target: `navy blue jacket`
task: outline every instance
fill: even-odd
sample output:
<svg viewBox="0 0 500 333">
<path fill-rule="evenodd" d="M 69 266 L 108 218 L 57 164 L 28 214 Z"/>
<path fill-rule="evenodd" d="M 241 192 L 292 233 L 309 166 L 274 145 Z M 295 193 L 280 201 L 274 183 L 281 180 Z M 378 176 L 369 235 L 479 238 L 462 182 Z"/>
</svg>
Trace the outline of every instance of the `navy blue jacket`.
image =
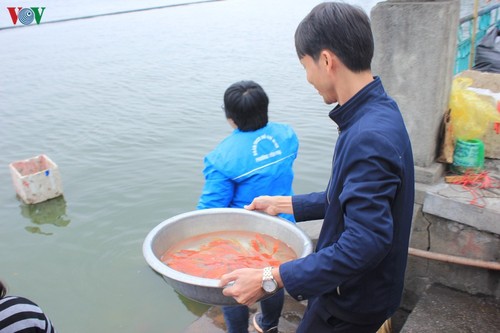
<svg viewBox="0 0 500 333">
<path fill-rule="evenodd" d="M 323 224 L 315 252 L 305 258 L 282 264 L 279 269 L 287 292 L 298 300 L 315 298 L 321 305 L 324 317 L 332 316 L 354 323 L 372 323 L 389 318 L 399 306 L 403 288 L 414 201 L 414 166 L 410 141 L 398 106 L 386 93 L 379 78 L 376 78 L 342 106 L 338 105 L 330 112 L 330 118 L 338 124 L 339 136 L 335 146 L 331 178 L 325 192 L 293 196 L 292 201 L 296 221 L 324 219 Z"/>
</svg>

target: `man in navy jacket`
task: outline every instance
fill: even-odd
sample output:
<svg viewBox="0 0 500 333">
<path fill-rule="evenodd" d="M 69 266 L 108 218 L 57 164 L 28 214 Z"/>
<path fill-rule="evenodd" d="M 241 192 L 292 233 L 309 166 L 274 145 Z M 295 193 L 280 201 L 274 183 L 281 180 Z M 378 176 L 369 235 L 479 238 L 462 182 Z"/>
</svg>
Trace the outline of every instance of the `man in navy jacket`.
<svg viewBox="0 0 500 333">
<path fill-rule="evenodd" d="M 296 30 L 295 43 L 298 56 L 306 71 L 308 82 L 314 86 L 327 104 L 336 104 L 329 116 L 338 126 L 339 136 L 335 146 L 331 177 L 325 191 L 306 195 L 257 197 L 246 209 L 264 211 L 272 215 L 283 213 L 294 214 L 296 221 L 324 219 L 315 252 L 303 258 L 288 262 L 267 270 L 257 269 L 237 270 L 222 277 L 220 285 L 234 284 L 224 289 L 224 294 L 233 297 L 242 304 L 250 305 L 267 294 L 284 287 L 291 296 L 298 300 L 308 300 L 308 306 L 297 332 L 375 332 L 398 308 L 402 295 L 414 201 L 414 166 L 410 141 L 398 105 L 386 94 L 380 79 L 372 75 L 371 68 L 374 45 L 369 19 L 363 10 L 348 4 L 332 2 L 319 4 L 305 17 Z"/>
</svg>

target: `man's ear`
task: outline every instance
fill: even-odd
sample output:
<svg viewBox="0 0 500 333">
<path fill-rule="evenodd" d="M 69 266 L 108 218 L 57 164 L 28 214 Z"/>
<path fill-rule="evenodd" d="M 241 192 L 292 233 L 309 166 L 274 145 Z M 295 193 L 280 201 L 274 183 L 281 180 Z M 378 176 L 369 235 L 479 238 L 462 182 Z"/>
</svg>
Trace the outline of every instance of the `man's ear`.
<svg viewBox="0 0 500 333">
<path fill-rule="evenodd" d="M 330 71 L 336 68 L 336 66 L 338 59 L 335 55 L 335 54 L 328 50 L 322 50 L 320 54 L 320 59 L 321 65 L 325 67 L 328 71 Z"/>
</svg>

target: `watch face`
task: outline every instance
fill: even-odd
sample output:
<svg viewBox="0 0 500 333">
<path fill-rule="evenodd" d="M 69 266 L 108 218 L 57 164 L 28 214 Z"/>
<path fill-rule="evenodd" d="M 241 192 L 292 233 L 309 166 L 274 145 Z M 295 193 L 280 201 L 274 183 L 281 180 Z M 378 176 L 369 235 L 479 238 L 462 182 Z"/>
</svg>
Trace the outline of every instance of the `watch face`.
<svg viewBox="0 0 500 333">
<path fill-rule="evenodd" d="M 262 282 L 262 287 L 266 293 L 272 293 L 276 291 L 277 287 L 277 285 L 275 281 L 271 280 L 266 280 Z"/>
</svg>

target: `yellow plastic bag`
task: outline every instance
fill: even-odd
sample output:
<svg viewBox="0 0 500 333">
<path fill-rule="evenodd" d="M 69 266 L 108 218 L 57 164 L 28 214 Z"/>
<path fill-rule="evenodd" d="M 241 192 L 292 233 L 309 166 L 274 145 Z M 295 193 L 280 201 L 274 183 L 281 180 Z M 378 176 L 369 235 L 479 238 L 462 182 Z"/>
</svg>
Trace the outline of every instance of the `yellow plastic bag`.
<svg viewBox="0 0 500 333">
<path fill-rule="evenodd" d="M 451 118 L 452 131 L 454 139 L 470 140 L 471 139 L 480 139 L 492 125 L 496 121 L 500 121 L 500 116 L 492 102 L 473 91 L 466 89 L 473 84 L 472 78 L 458 77 L 453 80 L 449 105 L 451 112 L 450 118 Z"/>
</svg>

